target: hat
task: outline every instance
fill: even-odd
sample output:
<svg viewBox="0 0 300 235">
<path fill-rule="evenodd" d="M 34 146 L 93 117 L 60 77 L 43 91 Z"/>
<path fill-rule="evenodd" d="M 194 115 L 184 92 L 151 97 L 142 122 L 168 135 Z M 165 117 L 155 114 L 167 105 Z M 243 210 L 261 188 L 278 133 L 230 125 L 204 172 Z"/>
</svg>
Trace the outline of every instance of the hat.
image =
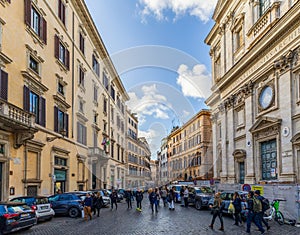
<svg viewBox="0 0 300 235">
<path fill-rule="evenodd" d="M 258 195 L 260 195 L 260 190 L 255 190 L 255 192 L 254 193 Z"/>
</svg>

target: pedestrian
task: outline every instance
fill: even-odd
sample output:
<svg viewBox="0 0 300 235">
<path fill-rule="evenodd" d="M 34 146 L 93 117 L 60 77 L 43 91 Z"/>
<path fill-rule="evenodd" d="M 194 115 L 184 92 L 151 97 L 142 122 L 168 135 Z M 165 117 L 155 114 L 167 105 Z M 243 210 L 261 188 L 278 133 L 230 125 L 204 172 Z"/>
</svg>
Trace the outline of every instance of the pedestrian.
<svg viewBox="0 0 300 235">
<path fill-rule="evenodd" d="M 158 188 L 156 187 L 154 191 L 155 191 L 156 197 L 157 202 L 156 200 L 157 206 L 160 206 L 160 192 Z"/>
<path fill-rule="evenodd" d="M 181 186 L 180 192 L 179 193 L 181 202 L 181 206 L 184 206 L 184 189 L 185 191 L 184 186 Z"/>
<path fill-rule="evenodd" d="M 141 212 L 142 210 L 142 205 L 141 203 L 143 199 L 143 194 L 140 189 L 138 189 L 135 196 L 136 198 L 137 204 L 137 208 L 135 209 Z"/>
<path fill-rule="evenodd" d="M 224 224 L 222 216 L 222 212 L 224 205 L 221 198 L 220 199 L 220 194 L 219 192 L 215 194 L 214 202 L 213 205 L 209 206 L 212 208 L 213 212 L 213 217 L 210 225 L 209 226 L 212 230 L 216 217 L 220 217 L 219 218 L 221 225 L 222 226 L 218 229 L 221 231 L 224 231 Z"/>
<path fill-rule="evenodd" d="M 183 195 L 184 205 L 186 207 L 188 207 L 188 201 L 189 191 L 187 186 L 184 186 L 184 191 Z"/>
<path fill-rule="evenodd" d="M 258 228 L 260 232 L 261 230 L 261 234 L 264 234 L 265 231 L 262 226 L 263 215 L 262 206 L 262 200 L 260 196 L 260 192 L 259 190 L 255 190 L 254 192 L 253 201 L 254 221 L 254 223 L 255 221 Z"/>
<path fill-rule="evenodd" d="M 174 188 L 171 188 L 168 193 L 168 197 L 167 195 L 168 198 L 169 210 L 175 210 L 175 206 L 174 201 L 176 195 L 175 194 Z"/>
<path fill-rule="evenodd" d="M 130 189 L 127 189 L 126 193 L 125 191 L 125 197 L 127 204 L 128 208 L 126 209 L 132 209 L 132 200 L 131 202 L 132 198 L 132 193 Z"/>
<path fill-rule="evenodd" d="M 111 210 L 113 210 L 113 206 L 115 203 L 116 211 L 118 206 L 117 205 L 117 200 L 118 196 L 116 191 L 114 190 L 116 189 L 113 189 L 111 195 L 110 193 L 111 205 Z"/>
<path fill-rule="evenodd" d="M 234 225 L 239 226 L 239 223 L 242 224 L 241 215 L 241 209 L 242 211 L 241 203 L 242 201 L 240 196 L 238 192 L 235 192 L 233 196 L 233 201 L 232 203 L 234 207 L 234 215 L 235 221 Z"/>
<path fill-rule="evenodd" d="M 96 196 L 94 198 L 94 215 L 95 215 L 97 211 L 97 217 L 99 217 L 100 211 L 100 210 L 104 204 L 104 202 L 101 194 L 99 193 L 101 192 L 97 192 Z"/>
<path fill-rule="evenodd" d="M 163 201 L 164 207 L 166 207 L 167 203 L 167 188 L 168 187 L 164 186 L 161 191 L 161 197 Z"/>
<path fill-rule="evenodd" d="M 270 228 L 269 224 L 268 223 L 263 217 L 266 210 L 265 208 L 264 210 L 263 201 L 265 199 L 261 194 L 260 196 L 260 192 L 261 191 L 257 190 L 254 192 L 254 196 L 255 194 L 257 198 L 261 201 L 262 205 L 262 211 L 259 216 L 260 216 L 260 218 L 263 224 L 266 226 L 267 230 L 271 229 Z"/>
<path fill-rule="evenodd" d="M 264 230 L 261 225 L 262 224 L 259 224 L 257 219 L 256 216 L 257 211 L 256 213 L 255 211 L 260 210 L 255 208 L 256 207 L 260 207 L 257 205 L 253 205 L 255 204 L 254 199 L 254 192 L 250 190 L 247 196 L 247 208 L 246 208 L 248 212 L 247 215 L 247 224 L 246 233 L 250 233 L 251 225 L 252 221 L 254 221 L 255 225 L 258 227 L 261 232 L 261 234 L 264 234 Z"/>
<path fill-rule="evenodd" d="M 158 212 L 157 197 L 157 192 L 151 188 L 150 188 L 148 192 L 149 192 L 149 199 L 152 211 L 153 214 L 154 212 L 154 206 L 155 208 L 156 213 Z"/>
<path fill-rule="evenodd" d="M 86 222 L 88 219 L 88 215 L 90 218 L 91 221 L 92 219 L 92 215 L 91 211 L 92 203 L 92 199 L 89 193 L 87 193 L 85 198 L 83 202 L 84 204 L 84 218 Z"/>
</svg>

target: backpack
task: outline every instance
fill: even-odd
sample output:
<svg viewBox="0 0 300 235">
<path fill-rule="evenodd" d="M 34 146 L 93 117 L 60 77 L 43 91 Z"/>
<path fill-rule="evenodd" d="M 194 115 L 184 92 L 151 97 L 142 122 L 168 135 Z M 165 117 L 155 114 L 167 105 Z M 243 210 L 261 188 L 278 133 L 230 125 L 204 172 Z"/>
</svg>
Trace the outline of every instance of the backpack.
<svg viewBox="0 0 300 235">
<path fill-rule="evenodd" d="M 256 213 L 258 213 L 262 211 L 262 204 L 261 200 L 257 199 L 259 198 L 253 197 L 253 211 Z"/>
<path fill-rule="evenodd" d="M 262 210 L 263 212 L 269 209 L 270 208 L 270 204 L 268 199 L 263 197 L 261 203 L 262 201 Z"/>
</svg>

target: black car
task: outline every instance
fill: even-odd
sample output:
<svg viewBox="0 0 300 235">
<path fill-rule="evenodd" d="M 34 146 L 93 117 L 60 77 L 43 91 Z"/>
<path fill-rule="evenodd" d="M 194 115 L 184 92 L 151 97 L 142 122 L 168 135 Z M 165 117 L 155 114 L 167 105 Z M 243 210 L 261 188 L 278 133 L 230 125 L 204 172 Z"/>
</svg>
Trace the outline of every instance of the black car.
<svg viewBox="0 0 300 235">
<path fill-rule="evenodd" d="M 76 194 L 72 193 L 61 193 L 63 194 L 58 194 L 50 196 L 49 199 L 50 202 L 54 211 L 55 211 L 55 214 L 66 215 L 70 216 L 72 218 L 78 217 L 82 215 L 83 206 L 82 205 L 82 201 Z"/>
<path fill-rule="evenodd" d="M 24 203 L 8 202 L 0 202 L 0 230 L 4 233 L 8 233 L 17 231 L 23 229 L 28 229 L 35 225 L 37 222 L 36 216 L 34 210 L 33 210 L 28 206 Z"/>
<path fill-rule="evenodd" d="M 210 199 L 213 198 L 213 192 L 211 188 L 206 186 L 188 186 L 189 192 L 188 204 L 189 203 L 194 204 L 196 209 L 199 210 L 204 208 L 204 207 L 208 208 Z"/>
</svg>

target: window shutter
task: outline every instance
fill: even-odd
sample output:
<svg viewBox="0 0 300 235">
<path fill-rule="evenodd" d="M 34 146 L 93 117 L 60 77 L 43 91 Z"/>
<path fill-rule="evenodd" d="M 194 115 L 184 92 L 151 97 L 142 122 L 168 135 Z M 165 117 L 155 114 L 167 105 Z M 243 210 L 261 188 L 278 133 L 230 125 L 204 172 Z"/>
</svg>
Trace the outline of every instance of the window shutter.
<svg viewBox="0 0 300 235">
<path fill-rule="evenodd" d="M 23 6 L 25 6 L 24 10 L 25 22 L 26 25 L 31 26 L 31 0 L 25 0 L 25 5 Z"/>
<path fill-rule="evenodd" d="M 55 48 L 55 53 L 54 54 L 56 59 L 59 59 L 59 39 L 57 35 L 55 35 L 55 46 L 54 50 Z"/>
<path fill-rule="evenodd" d="M 24 86 L 23 91 L 23 109 L 28 112 L 29 112 L 30 104 L 30 99 L 29 101 L 30 95 L 30 91 L 28 87 L 26 86 Z"/>
<path fill-rule="evenodd" d="M 68 135 L 69 129 L 68 125 L 69 123 L 68 116 L 70 116 L 66 113 L 64 113 L 64 121 L 65 121 L 64 125 L 65 123 L 64 127 L 66 130 L 66 137 L 70 136 Z"/>
<path fill-rule="evenodd" d="M 84 125 L 83 130 L 83 144 L 86 145 L 87 143 L 87 129 Z"/>
<path fill-rule="evenodd" d="M 40 38 L 45 42 L 43 43 L 47 44 L 47 23 L 45 19 L 43 17 L 41 20 L 41 26 L 40 26 L 42 30 L 41 29 L 41 33 Z"/>
<path fill-rule="evenodd" d="M 54 107 L 54 131 L 57 132 L 58 132 L 58 109 L 55 105 Z"/>
<path fill-rule="evenodd" d="M 66 64 L 65 64 L 68 70 L 70 70 L 69 66 L 70 66 L 69 58 L 70 60 L 69 56 L 70 58 L 69 52 L 70 51 L 66 49 L 65 52 L 66 50 L 66 56 L 65 54 L 66 58 L 65 57 L 66 61 Z"/>
<path fill-rule="evenodd" d="M 65 15 L 65 9 L 66 9 L 64 4 L 62 4 L 62 21 L 65 26 L 65 17 L 66 13 Z"/>
<path fill-rule="evenodd" d="M 59 19 L 63 20 L 62 19 L 62 1 L 60 0 L 58 2 L 58 15 Z"/>
<path fill-rule="evenodd" d="M 45 127 L 46 122 L 45 118 L 46 114 L 45 116 L 46 110 L 45 111 L 46 106 L 45 108 L 46 105 L 45 98 L 41 97 L 38 98 L 40 98 L 39 101 L 40 99 L 39 106 L 39 124 Z"/>
<path fill-rule="evenodd" d="M 80 124 L 81 123 L 77 122 L 77 141 L 80 142 L 81 142 L 80 139 Z"/>
<path fill-rule="evenodd" d="M 0 70 L 0 98 L 1 98 L 7 101 L 8 91 L 8 73 L 4 72 L 6 71 Z"/>
</svg>

